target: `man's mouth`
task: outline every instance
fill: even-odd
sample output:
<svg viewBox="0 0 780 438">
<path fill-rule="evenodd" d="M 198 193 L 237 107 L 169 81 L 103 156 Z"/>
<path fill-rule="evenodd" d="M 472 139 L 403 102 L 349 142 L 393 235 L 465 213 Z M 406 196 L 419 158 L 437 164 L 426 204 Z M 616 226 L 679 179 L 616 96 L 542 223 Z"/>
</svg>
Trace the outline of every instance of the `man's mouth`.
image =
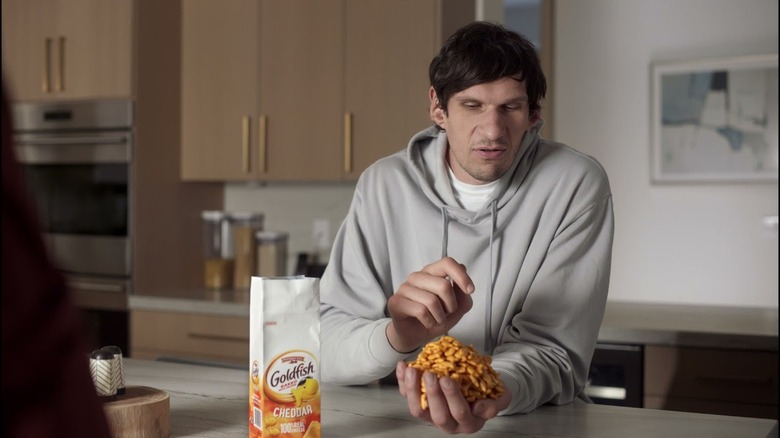
<svg viewBox="0 0 780 438">
<path fill-rule="evenodd" d="M 491 160 L 499 158 L 506 152 L 507 148 L 491 147 L 480 147 L 475 149 L 477 155 L 484 159 L 491 159 Z"/>
</svg>

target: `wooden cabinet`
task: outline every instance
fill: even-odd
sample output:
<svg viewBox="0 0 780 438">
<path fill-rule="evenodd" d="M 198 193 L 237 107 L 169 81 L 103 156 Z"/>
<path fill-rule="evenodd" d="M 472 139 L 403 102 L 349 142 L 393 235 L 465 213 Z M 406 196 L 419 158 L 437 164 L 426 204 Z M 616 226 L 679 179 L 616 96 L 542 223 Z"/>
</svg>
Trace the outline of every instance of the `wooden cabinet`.
<svg viewBox="0 0 780 438">
<path fill-rule="evenodd" d="M 357 179 L 361 172 L 376 160 L 406 147 L 412 135 L 430 125 L 428 90 L 429 86 L 428 67 L 444 40 L 459 27 L 473 20 L 474 6 L 472 2 L 451 2 L 408 0 L 388 2 L 381 0 L 356 0 L 347 2 L 346 15 L 344 110 L 347 118 L 351 117 L 351 144 L 347 144 L 349 154 L 345 158 L 345 179 Z"/>
<path fill-rule="evenodd" d="M 3 72 L 8 81 L 13 100 L 46 100 L 114 97 L 130 97 L 132 93 L 133 35 L 133 0 L 104 1 L 100 0 L 3 0 Z"/>
<path fill-rule="evenodd" d="M 728 415 L 771 418 L 777 419 L 778 405 L 778 353 L 774 351 L 762 351 L 654 346 L 645 346 L 644 408 L 648 408 Z"/>
<path fill-rule="evenodd" d="M 474 18 L 474 1 L 408 0 L 389 2 L 377 0 L 312 0 L 218 2 L 214 0 L 183 0 L 182 110 L 182 178 L 186 180 L 321 181 L 356 180 L 362 171 L 376 159 L 402 149 L 415 132 L 431 124 L 427 110 L 428 65 L 446 36 Z"/>
<path fill-rule="evenodd" d="M 181 109 L 182 175 L 185 179 L 220 180 L 252 179 L 258 175 L 257 167 L 249 165 L 256 162 L 256 149 L 250 149 L 250 130 L 256 122 L 258 34 L 257 30 L 258 2 L 254 0 L 232 0 L 228 2 L 209 0 L 183 0 L 182 5 L 182 80 Z"/>
<path fill-rule="evenodd" d="M 342 62 L 341 31 L 342 27 L 341 2 L 327 0 L 251 1 L 222 2 L 213 0 L 185 0 L 183 4 L 182 95 L 182 177 L 186 180 L 320 180 L 339 179 L 338 154 L 342 136 L 340 122 Z"/>
<path fill-rule="evenodd" d="M 249 352 L 249 317 L 219 316 L 157 311 L 133 310 L 130 317 L 130 357 L 142 359 L 157 359 L 162 357 L 214 361 L 243 366 L 248 366 Z"/>
<path fill-rule="evenodd" d="M 260 75 L 259 115 L 265 122 L 265 130 L 259 131 L 260 153 L 265 152 L 264 168 L 260 168 L 260 178 L 266 180 L 339 180 L 341 175 L 339 165 L 341 156 L 342 130 L 341 124 L 343 59 L 342 30 L 344 1 L 322 0 L 297 0 L 280 2 L 271 0 L 261 2 L 259 67 Z"/>
</svg>

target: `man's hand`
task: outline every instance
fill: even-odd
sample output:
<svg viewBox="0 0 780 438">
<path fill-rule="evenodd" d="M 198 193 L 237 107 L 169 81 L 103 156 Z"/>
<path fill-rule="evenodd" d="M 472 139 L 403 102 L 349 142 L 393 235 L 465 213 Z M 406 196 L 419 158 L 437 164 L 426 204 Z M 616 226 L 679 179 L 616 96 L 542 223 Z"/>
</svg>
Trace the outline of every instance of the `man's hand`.
<svg viewBox="0 0 780 438">
<path fill-rule="evenodd" d="M 400 393 L 406 398 L 410 412 L 414 416 L 432 423 L 442 430 L 450 434 L 459 433 L 473 433 L 481 429 L 486 421 L 494 417 L 502 410 L 508 407 L 511 400 L 510 391 L 506 391 L 496 400 L 488 398 L 469 404 L 461 393 L 458 383 L 447 377 L 437 378 L 433 373 L 421 371 L 415 368 L 407 366 L 406 362 L 398 362 L 396 369 L 396 376 L 398 380 Z M 421 380 L 425 381 L 428 409 L 423 411 L 420 403 L 421 391 Z"/>
<path fill-rule="evenodd" d="M 474 286 L 464 266 L 450 257 L 445 257 L 411 274 L 388 301 L 388 310 L 392 320 L 386 330 L 387 339 L 396 351 L 403 352 L 412 351 L 426 342 L 445 333 L 457 323 L 472 306 L 472 300 L 470 294 L 474 292 Z"/>
</svg>

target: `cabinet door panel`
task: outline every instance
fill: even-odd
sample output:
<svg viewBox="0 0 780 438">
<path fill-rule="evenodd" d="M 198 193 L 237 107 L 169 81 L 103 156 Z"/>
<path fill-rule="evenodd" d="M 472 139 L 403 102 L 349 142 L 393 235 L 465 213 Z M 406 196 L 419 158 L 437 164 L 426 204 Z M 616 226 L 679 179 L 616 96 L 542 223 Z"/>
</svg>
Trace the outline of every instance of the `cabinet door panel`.
<svg viewBox="0 0 780 438">
<path fill-rule="evenodd" d="M 214 0 L 184 0 L 182 7 L 182 178 L 186 180 L 246 180 L 255 178 L 257 170 L 248 156 L 252 135 L 256 135 L 257 77 L 257 31 L 258 9 L 257 2 L 252 0 L 233 0 L 226 2 Z M 244 122 L 246 118 L 250 136 L 245 139 Z"/>
<path fill-rule="evenodd" d="M 50 99 L 53 91 L 51 56 L 53 56 L 54 44 L 51 33 L 55 26 L 56 4 L 55 0 L 2 0 L 2 24 L 3 28 L 2 49 L 3 75 L 12 100 L 35 100 Z"/>
<path fill-rule="evenodd" d="M 778 406 L 752 403 L 721 402 L 694 398 L 664 397 L 656 396 L 645 396 L 644 401 L 644 408 L 698 413 L 707 414 L 737 416 L 763 418 L 774 419 L 778 419 Z"/>
<path fill-rule="evenodd" d="M 645 394 L 649 396 L 661 396 L 700 399 L 723 402 L 754 403 L 778 405 L 778 383 L 776 375 L 778 367 L 778 352 L 700 348 L 647 346 L 645 356 Z"/>
<path fill-rule="evenodd" d="M 57 9 L 57 27 L 55 39 L 55 49 L 53 58 L 55 90 L 60 98 L 95 98 L 132 97 L 132 72 L 133 50 L 132 34 L 133 22 L 133 0 L 61 0 Z"/>
<path fill-rule="evenodd" d="M 261 174 L 261 180 L 337 180 L 340 176 L 342 133 L 341 111 L 342 107 L 342 31 L 343 2 L 330 0 L 295 0 L 275 1 L 261 2 L 260 23 L 261 32 L 259 57 L 260 83 L 259 111 L 267 118 L 266 155 L 267 163 L 266 172 Z"/>
<path fill-rule="evenodd" d="M 352 153 L 353 167 L 347 179 L 356 179 L 362 171 L 377 159 L 403 149 L 412 135 L 432 123 L 428 115 L 428 82 L 427 68 L 439 45 L 439 2 L 434 0 L 402 0 L 390 2 L 379 0 L 348 0 L 346 11 L 346 37 L 345 109 L 353 114 L 352 132 L 353 140 Z"/>
<path fill-rule="evenodd" d="M 249 340 L 249 320 L 245 317 L 220 316 L 154 311 L 133 310 L 130 316 L 130 327 L 131 357 L 152 359 L 163 356 L 191 359 L 204 359 L 248 365 Z"/>
<path fill-rule="evenodd" d="M 44 100 L 119 97 L 130 97 L 132 93 L 133 49 L 133 24 L 134 8 L 132 0 L 119 0 L 107 2 L 100 0 L 5 0 L 3 4 L 3 70 L 10 78 L 10 86 L 15 100 Z"/>
</svg>

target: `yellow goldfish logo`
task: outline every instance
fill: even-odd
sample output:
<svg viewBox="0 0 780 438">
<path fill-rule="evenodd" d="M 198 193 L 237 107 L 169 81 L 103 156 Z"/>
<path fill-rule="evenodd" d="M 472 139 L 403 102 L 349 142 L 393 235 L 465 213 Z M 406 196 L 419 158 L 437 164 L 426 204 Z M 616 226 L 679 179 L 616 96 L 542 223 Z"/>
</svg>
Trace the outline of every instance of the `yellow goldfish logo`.
<svg viewBox="0 0 780 438">
<path fill-rule="evenodd" d="M 309 377 L 299 383 L 296 388 L 291 389 L 295 402 L 295 407 L 300 407 L 303 401 L 307 401 L 316 397 L 319 392 L 319 384 L 316 379 Z"/>
</svg>

